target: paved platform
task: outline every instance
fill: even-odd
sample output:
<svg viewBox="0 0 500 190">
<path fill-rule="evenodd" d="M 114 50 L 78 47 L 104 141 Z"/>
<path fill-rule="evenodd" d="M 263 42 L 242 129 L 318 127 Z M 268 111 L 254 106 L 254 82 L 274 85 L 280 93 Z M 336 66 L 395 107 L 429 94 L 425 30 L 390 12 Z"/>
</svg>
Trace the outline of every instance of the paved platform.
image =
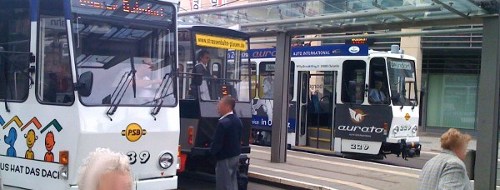
<svg viewBox="0 0 500 190">
<path fill-rule="evenodd" d="M 296 151 L 287 151 L 287 163 L 270 163 L 270 147 L 252 146 L 252 150 L 250 156 L 251 160 L 250 171 L 250 177 L 293 186 L 298 188 L 309 189 L 369 190 L 403 189 L 408 190 L 416 189 L 420 170 L 383 164 L 355 160 L 338 157 L 326 156 Z"/>
</svg>

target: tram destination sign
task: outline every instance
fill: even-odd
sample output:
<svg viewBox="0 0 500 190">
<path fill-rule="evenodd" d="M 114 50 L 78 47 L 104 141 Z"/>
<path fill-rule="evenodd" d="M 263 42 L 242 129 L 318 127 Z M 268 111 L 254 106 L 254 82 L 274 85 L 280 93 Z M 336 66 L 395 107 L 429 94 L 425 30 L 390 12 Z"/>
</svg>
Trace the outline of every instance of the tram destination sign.
<svg viewBox="0 0 500 190">
<path fill-rule="evenodd" d="M 197 34 L 195 35 L 196 41 L 196 45 L 205 47 L 209 47 L 216 48 L 232 50 L 247 51 L 248 47 L 246 41 L 241 39 L 236 39 L 224 37 L 216 36 L 201 34 Z M 234 57 L 234 52 L 233 55 Z"/>
<path fill-rule="evenodd" d="M 75 0 L 71 0 L 72 12 L 74 13 L 88 15 L 105 16 L 109 16 L 122 17 L 128 19 L 150 20 L 163 21 L 171 21 L 174 11 L 174 6 L 164 3 L 154 3 L 153 1 L 143 0 Z"/>
</svg>

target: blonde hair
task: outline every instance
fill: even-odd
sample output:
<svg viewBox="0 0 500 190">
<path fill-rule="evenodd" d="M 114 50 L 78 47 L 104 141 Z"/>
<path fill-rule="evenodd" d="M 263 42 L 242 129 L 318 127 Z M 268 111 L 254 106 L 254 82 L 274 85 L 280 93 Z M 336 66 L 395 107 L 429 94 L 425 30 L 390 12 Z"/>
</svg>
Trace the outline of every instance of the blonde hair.
<svg viewBox="0 0 500 190">
<path fill-rule="evenodd" d="M 132 189 L 132 181 L 133 181 L 128 158 L 124 155 L 120 153 L 114 152 L 106 148 L 97 148 L 95 151 L 90 153 L 89 156 L 85 159 L 83 165 L 79 169 L 78 186 L 80 190 L 93 190 L 97 189 L 100 179 L 103 175 L 107 173 L 116 171 L 130 176 L 130 189 Z"/>
<path fill-rule="evenodd" d="M 470 140 L 471 140 L 471 136 L 467 134 L 464 134 L 457 130 L 458 129 L 450 128 L 449 130 L 442 135 L 440 140 L 441 144 L 441 146 L 443 149 L 452 150 L 460 147 L 461 146 L 467 145 Z"/>
</svg>

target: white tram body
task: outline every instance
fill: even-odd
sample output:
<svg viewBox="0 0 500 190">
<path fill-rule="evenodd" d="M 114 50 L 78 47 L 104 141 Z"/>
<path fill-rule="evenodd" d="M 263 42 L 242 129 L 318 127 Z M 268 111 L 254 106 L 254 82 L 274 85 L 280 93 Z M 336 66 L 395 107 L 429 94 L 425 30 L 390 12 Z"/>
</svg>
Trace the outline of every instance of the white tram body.
<svg viewBox="0 0 500 190">
<path fill-rule="evenodd" d="M 175 71 L 177 60 L 177 35 L 176 20 L 178 0 L 93 1 L 81 0 L 0 0 L 0 69 L 2 73 L 0 80 L 0 138 L 0 174 L 2 189 L 77 189 L 78 170 L 89 153 L 100 147 L 123 153 L 129 157 L 134 181 L 133 189 L 177 189 L 178 140 L 180 120 L 175 75 L 169 74 Z"/>
<path fill-rule="evenodd" d="M 420 149 L 418 133 L 419 111 L 416 85 L 415 58 L 401 53 L 398 46 L 393 52 L 381 52 L 369 50 L 367 46 L 361 45 L 334 45 L 332 46 L 300 47 L 291 48 L 291 72 L 289 97 L 292 101 L 289 110 L 288 136 L 287 142 L 292 148 L 323 152 L 331 152 L 339 154 L 352 154 L 375 155 L 381 156 L 392 153 L 405 156 L 419 155 Z M 250 60 L 256 67 L 258 77 L 253 105 L 253 121 L 254 136 L 257 144 L 269 144 L 272 122 L 272 93 L 270 86 L 274 80 L 275 49 L 254 49 L 249 51 Z M 377 83 L 382 86 L 377 92 Z"/>
</svg>

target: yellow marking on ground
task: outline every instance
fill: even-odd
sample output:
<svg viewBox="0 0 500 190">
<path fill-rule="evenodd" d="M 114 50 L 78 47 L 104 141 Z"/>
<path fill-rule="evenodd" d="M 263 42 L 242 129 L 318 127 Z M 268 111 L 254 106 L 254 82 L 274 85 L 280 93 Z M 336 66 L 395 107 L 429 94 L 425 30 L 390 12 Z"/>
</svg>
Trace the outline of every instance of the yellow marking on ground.
<svg viewBox="0 0 500 190">
<path fill-rule="evenodd" d="M 380 168 L 375 168 L 357 165 L 345 163 L 335 162 L 328 161 L 319 159 L 296 156 L 288 154 L 287 156 L 291 158 L 301 159 L 302 160 L 316 162 L 333 165 L 340 166 L 349 167 L 364 170 L 386 173 L 396 175 L 404 176 L 418 179 L 419 175 L 418 174 L 414 174 L 389 170 L 385 170 Z M 257 152 L 263 153 L 270 154 L 269 152 L 258 150 L 252 149 L 252 151 Z"/>
<path fill-rule="evenodd" d="M 257 168 L 263 170 L 287 174 L 302 177 L 319 180 L 340 184 L 360 189 L 365 190 L 377 190 L 375 188 L 356 183 L 352 182 L 335 179 L 328 178 L 316 176 L 300 173 L 289 171 L 265 167 L 254 165 L 256 164 L 251 164 L 250 167 L 253 168 Z"/>
<path fill-rule="evenodd" d="M 314 152 L 330 154 L 334 154 L 336 153 L 332 150 L 316 148 L 304 146 L 294 146 L 296 147 L 292 147 L 292 149 L 299 150 Z"/>
<path fill-rule="evenodd" d="M 318 141 L 327 142 L 331 142 L 331 140 L 326 138 L 319 138 L 313 137 L 309 137 L 310 140 Z"/>
<path fill-rule="evenodd" d="M 333 129 L 325 128 L 319 128 L 320 131 L 329 132 L 333 131 L 331 130 Z M 316 127 L 308 127 L 308 130 L 318 130 L 318 128 Z"/>
</svg>

